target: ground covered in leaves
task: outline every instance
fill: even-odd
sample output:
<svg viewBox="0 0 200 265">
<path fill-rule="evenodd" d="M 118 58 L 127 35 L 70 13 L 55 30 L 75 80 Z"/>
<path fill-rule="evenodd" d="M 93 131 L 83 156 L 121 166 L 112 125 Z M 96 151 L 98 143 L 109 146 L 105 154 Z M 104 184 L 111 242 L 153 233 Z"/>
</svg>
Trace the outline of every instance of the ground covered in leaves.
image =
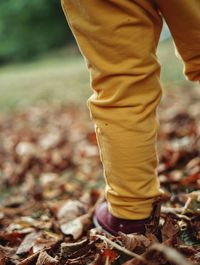
<svg viewBox="0 0 200 265">
<path fill-rule="evenodd" d="M 81 107 L 73 106 L 61 106 L 53 108 L 45 103 L 16 113 L 0 116 L 0 184 L 1 190 L 0 201 L 0 265 L 11 264 L 25 265 L 74 264 L 106 265 L 111 264 L 135 265 L 200 264 L 200 195 L 199 191 L 200 183 L 200 88 L 175 88 L 168 91 L 164 97 L 159 109 L 160 125 L 158 146 L 160 161 L 158 171 L 161 184 L 165 192 L 161 209 L 160 232 L 157 238 L 151 232 L 141 235 L 119 233 L 118 237 L 107 236 L 100 229 L 94 228 L 92 221 L 94 210 L 97 204 L 103 200 L 103 185 L 102 170 L 94 130 L 87 111 Z"/>
</svg>

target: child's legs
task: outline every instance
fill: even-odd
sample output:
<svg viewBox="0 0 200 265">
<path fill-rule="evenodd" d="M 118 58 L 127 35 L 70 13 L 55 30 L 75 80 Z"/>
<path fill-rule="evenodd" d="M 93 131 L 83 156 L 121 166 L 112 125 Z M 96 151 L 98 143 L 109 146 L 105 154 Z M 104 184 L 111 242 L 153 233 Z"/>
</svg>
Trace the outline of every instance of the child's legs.
<svg viewBox="0 0 200 265">
<path fill-rule="evenodd" d="M 152 207 L 152 203 L 156 197 L 161 195 L 156 169 L 157 165 L 156 142 L 156 136 L 158 125 L 156 114 L 156 108 L 160 101 L 161 95 L 161 90 L 159 78 L 160 67 L 157 62 L 155 52 L 162 25 L 162 21 L 154 6 L 147 0 L 129 1 L 119 0 L 115 1 L 89 0 L 85 1 L 71 0 L 63 0 L 62 4 L 69 23 L 78 42 L 81 51 L 86 58 L 91 75 L 91 83 L 94 93 L 88 100 L 88 104 L 93 122 L 94 120 L 100 151 L 101 159 L 103 164 L 106 183 L 106 195 L 111 212 L 114 216 L 126 219 L 143 219 L 149 217 Z"/>
<path fill-rule="evenodd" d="M 167 23 L 173 36 L 175 43 L 180 54 L 184 61 L 185 65 L 185 73 L 190 80 L 196 81 L 200 80 L 200 0 L 155 0 L 164 16 Z"/>
</svg>

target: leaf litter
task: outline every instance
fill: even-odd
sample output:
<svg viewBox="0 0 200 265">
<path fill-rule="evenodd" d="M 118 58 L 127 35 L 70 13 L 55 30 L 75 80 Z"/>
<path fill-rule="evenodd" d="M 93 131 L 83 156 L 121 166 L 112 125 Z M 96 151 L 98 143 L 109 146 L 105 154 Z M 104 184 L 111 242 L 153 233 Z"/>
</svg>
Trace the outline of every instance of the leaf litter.
<svg viewBox="0 0 200 265">
<path fill-rule="evenodd" d="M 200 92 L 199 87 L 190 88 L 186 87 L 167 89 L 159 108 L 160 127 L 158 135 L 158 146 L 159 160 L 158 175 L 164 192 L 161 211 L 155 210 L 155 217 L 160 214 L 159 232 L 156 236 L 151 229 L 157 225 L 152 221 L 145 235 L 119 233 L 117 237 L 107 235 L 99 228 L 94 228 L 92 220 L 95 208 L 104 198 L 104 189 L 103 174 L 93 125 L 89 118 L 88 112 L 83 106 L 63 105 L 52 107 L 45 102 L 11 114 L 0 114 L 0 185 L 1 189 L 0 202 L 0 265 L 12 264 L 23 265 L 75 264 L 102 265 L 114 264 L 133 265 L 146 265 L 175 264 L 179 265 L 200 264 L 200 139 Z M 160 202 L 154 202 L 157 210 Z"/>
</svg>

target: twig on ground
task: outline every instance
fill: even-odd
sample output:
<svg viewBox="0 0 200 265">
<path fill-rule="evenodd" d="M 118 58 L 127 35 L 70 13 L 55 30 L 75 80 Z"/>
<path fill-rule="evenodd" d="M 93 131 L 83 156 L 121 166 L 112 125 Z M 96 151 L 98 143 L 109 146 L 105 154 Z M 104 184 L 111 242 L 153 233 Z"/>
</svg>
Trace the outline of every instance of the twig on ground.
<svg viewBox="0 0 200 265">
<path fill-rule="evenodd" d="M 192 199 L 193 198 L 189 197 L 186 202 L 183 208 L 182 209 L 181 215 L 182 213 L 182 215 L 185 214 L 185 213 L 187 210 L 192 200 Z"/>
<path fill-rule="evenodd" d="M 121 246 L 107 238 L 105 236 L 96 234 L 95 236 L 103 241 L 105 241 L 115 248 L 124 253 L 141 261 L 147 264 L 146 260 L 144 258 L 137 254 Z"/>
</svg>

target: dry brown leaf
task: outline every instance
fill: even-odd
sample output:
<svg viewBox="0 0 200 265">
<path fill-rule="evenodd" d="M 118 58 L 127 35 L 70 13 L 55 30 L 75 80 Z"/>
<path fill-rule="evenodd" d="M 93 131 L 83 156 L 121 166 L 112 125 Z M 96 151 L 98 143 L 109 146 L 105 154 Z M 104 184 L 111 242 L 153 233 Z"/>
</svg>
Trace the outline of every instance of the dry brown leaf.
<svg viewBox="0 0 200 265">
<path fill-rule="evenodd" d="M 200 251 L 194 255 L 193 260 L 196 262 L 194 263 L 199 265 L 200 263 Z"/>
<path fill-rule="evenodd" d="M 6 265 L 6 257 L 2 255 L 1 254 L 0 252 L 0 264 L 2 265 Z"/>
<path fill-rule="evenodd" d="M 131 259 L 126 262 L 121 265 L 151 265 L 151 264 L 143 262 L 144 261 L 140 261 L 136 259 Z"/>
<path fill-rule="evenodd" d="M 116 260 L 118 256 L 118 254 L 115 250 L 106 248 L 106 250 L 105 248 L 101 254 L 101 256 L 106 258 L 106 260 L 105 264 L 108 264 L 106 263 L 110 264 Z"/>
<path fill-rule="evenodd" d="M 60 226 L 60 228 L 63 234 L 70 236 L 72 236 L 73 239 L 76 240 L 83 234 L 83 232 L 88 230 L 92 225 L 91 219 L 89 214 L 85 214 L 85 215 L 78 217 L 75 219 L 69 222 L 65 223 Z"/>
<path fill-rule="evenodd" d="M 36 265 L 55 265 L 59 264 L 59 261 L 56 259 L 52 257 L 45 251 L 44 251 L 42 252 L 41 252 L 37 260 L 37 261 Z"/>
<path fill-rule="evenodd" d="M 190 201 L 190 202 L 187 206 L 186 212 L 189 211 L 187 212 L 192 213 L 196 215 L 200 215 L 200 190 L 196 191 L 194 191 L 186 195 L 189 197 Z M 200 173 L 199 175 L 199 180 L 200 178 Z"/>
<path fill-rule="evenodd" d="M 38 257 L 40 253 L 41 252 L 37 252 L 37 253 L 31 255 L 19 262 L 17 265 L 28 265 L 35 264 Z"/>
<path fill-rule="evenodd" d="M 76 218 L 77 217 L 82 215 L 86 213 L 86 210 L 84 204 L 79 201 L 75 200 L 70 200 L 68 201 L 62 205 L 58 211 L 57 216 L 58 219 L 61 224 L 64 223 L 66 223 Z"/>
<path fill-rule="evenodd" d="M 161 230 L 162 234 L 162 241 L 164 242 L 168 241 L 168 244 L 170 245 L 172 244 L 173 246 L 173 241 L 180 230 L 179 226 L 178 225 L 177 220 L 174 218 L 169 214 L 165 217 L 165 221 L 163 226 Z"/>
<path fill-rule="evenodd" d="M 35 242 L 32 248 L 33 253 L 35 253 L 42 250 L 46 248 L 50 248 L 52 247 L 60 241 L 61 241 L 62 237 L 59 235 L 51 232 L 43 231 L 38 237 Z"/>
<path fill-rule="evenodd" d="M 6 232 L 8 231 L 0 231 L 0 242 L 5 242 L 10 244 L 10 246 L 14 246 L 20 242 L 22 242 L 23 238 L 24 238 L 24 234 L 20 232 L 16 231 Z"/>
<path fill-rule="evenodd" d="M 153 203 L 153 208 L 151 213 L 150 222 L 149 220 L 145 226 L 146 232 L 146 234 L 152 233 L 157 234 L 157 233 L 159 229 L 159 225 L 161 212 L 162 198 L 161 196 L 157 197 L 156 197 Z"/>
<path fill-rule="evenodd" d="M 192 218 L 191 223 L 192 228 L 195 234 L 197 240 L 200 241 L 200 215 L 198 216 L 194 216 L 196 217 Z"/>
<path fill-rule="evenodd" d="M 132 251 L 136 249 L 136 248 L 140 248 L 145 249 L 150 246 L 151 242 L 148 238 L 141 234 L 125 234 L 121 232 L 118 232 L 124 245 L 127 249 Z"/>
<path fill-rule="evenodd" d="M 71 253 L 76 251 L 81 248 L 85 246 L 89 243 L 88 239 L 84 239 L 78 242 L 72 243 L 66 243 L 64 241 L 61 245 L 61 255 L 62 257 L 66 257 Z"/>
<path fill-rule="evenodd" d="M 34 144 L 30 142 L 20 142 L 16 147 L 16 153 L 20 156 L 34 156 L 38 154 L 39 152 L 38 147 Z"/>
<path fill-rule="evenodd" d="M 63 139 L 62 135 L 60 131 L 56 129 L 54 129 L 51 131 L 46 135 L 41 136 L 41 138 L 39 140 L 39 145 L 45 150 L 49 150 L 49 149 L 57 147 L 63 140 Z"/>
<path fill-rule="evenodd" d="M 11 228 L 13 229 L 13 227 L 15 224 L 17 228 L 20 229 L 20 233 L 22 228 L 28 228 L 30 229 L 32 227 L 42 229 L 50 229 L 52 225 L 51 221 L 48 216 L 44 215 L 41 215 L 40 219 L 35 219 L 29 216 L 23 216 L 18 219 L 8 228 L 12 229 Z"/>
<path fill-rule="evenodd" d="M 6 264 L 7 257 L 8 258 L 17 260 L 18 258 L 17 254 L 16 256 L 15 253 L 16 252 L 15 248 L 8 247 L 0 245 L 0 265 L 2 265 Z"/>
<path fill-rule="evenodd" d="M 182 253 L 188 255 L 188 256 L 195 255 L 198 253 L 198 250 L 191 246 L 185 245 L 179 245 L 175 248 L 178 250 Z"/>
<path fill-rule="evenodd" d="M 87 256 L 91 254 L 91 252 L 92 252 L 96 251 L 97 247 L 96 246 L 96 241 L 90 241 L 92 242 L 87 242 L 89 243 L 81 247 L 73 252 L 72 252 L 67 255 L 66 254 L 67 259 L 71 259 L 80 258 L 80 259 Z"/>
<path fill-rule="evenodd" d="M 58 181 L 59 177 L 59 175 L 55 173 L 49 172 L 48 173 L 44 173 L 40 175 L 39 180 L 42 186 L 44 187 L 48 185 L 53 185 Z"/>
<path fill-rule="evenodd" d="M 84 192 L 80 199 L 80 201 L 84 206 L 84 207 L 87 211 L 92 204 L 92 198 L 93 194 L 90 194 L 93 192 L 89 191 L 91 192 Z"/>
<path fill-rule="evenodd" d="M 157 260 L 153 257 L 156 252 L 162 254 L 164 258 L 167 261 L 171 264 L 176 265 L 191 265 L 180 253 L 173 248 L 171 247 L 169 247 L 164 244 L 157 244 L 159 243 L 152 245 L 145 255 L 145 257 L 148 261 L 148 258 L 154 262 L 154 263 L 151 264 L 156 264 L 160 265 Z"/>
<path fill-rule="evenodd" d="M 159 242 L 159 241 L 155 234 L 151 233 L 146 233 L 146 236 L 151 243 L 152 245 L 152 243 L 156 243 Z"/>
<path fill-rule="evenodd" d="M 17 196 L 13 196 L 8 198 L 4 201 L 4 206 L 7 207 L 11 207 L 15 208 L 23 204 L 25 201 L 26 200 L 24 196 L 19 194 Z"/>
<path fill-rule="evenodd" d="M 29 252 L 31 248 L 32 248 L 35 243 L 37 238 L 39 237 L 41 233 L 39 232 L 32 232 L 32 233 L 27 235 L 22 242 L 18 248 L 16 254 L 19 255 Z"/>
</svg>

